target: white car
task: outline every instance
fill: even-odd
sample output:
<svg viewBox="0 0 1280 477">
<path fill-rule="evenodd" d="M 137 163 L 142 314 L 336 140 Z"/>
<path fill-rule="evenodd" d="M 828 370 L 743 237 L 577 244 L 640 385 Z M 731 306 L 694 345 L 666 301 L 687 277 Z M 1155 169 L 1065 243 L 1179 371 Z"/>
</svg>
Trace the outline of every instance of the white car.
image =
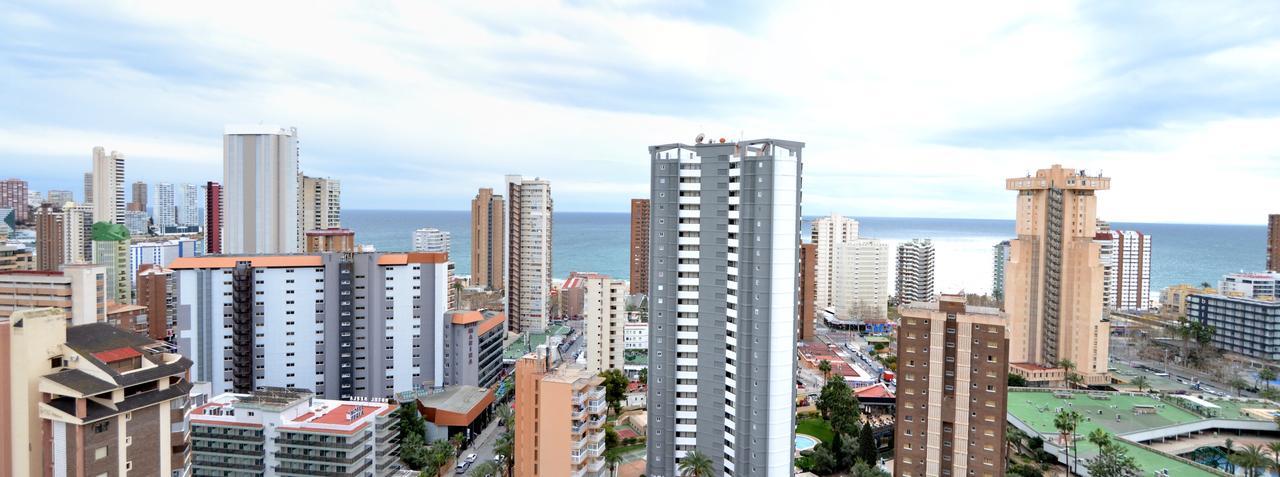
<svg viewBox="0 0 1280 477">
<path fill-rule="evenodd" d="M 469 454 L 465 457 L 465 462 L 470 463 L 474 463 L 477 459 L 477 454 L 473 453 Z"/>
</svg>

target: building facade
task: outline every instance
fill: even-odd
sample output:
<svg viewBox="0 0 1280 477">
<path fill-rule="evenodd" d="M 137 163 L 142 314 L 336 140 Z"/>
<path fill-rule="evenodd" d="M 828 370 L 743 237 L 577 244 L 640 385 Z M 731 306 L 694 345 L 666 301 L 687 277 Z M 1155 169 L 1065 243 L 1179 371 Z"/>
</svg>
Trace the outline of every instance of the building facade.
<svg viewBox="0 0 1280 477">
<path fill-rule="evenodd" d="M 1151 259 L 1151 236 L 1135 231 L 1111 230 L 1097 233 L 1095 238 L 1100 244 L 1100 260 L 1103 266 L 1104 305 L 1107 309 L 1126 310 L 1147 310 L 1152 304 L 1150 289 Z"/>
<path fill-rule="evenodd" d="M 493 195 L 493 190 L 489 188 L 481 188 L 471 204 L 471 285 L 489 290 L 497 290 L 505 286 L 504 269 L 506 252 L 504 228 L 506 217 L 503 195 Z"/>
<path fill-rule="evenodd" d="M 174 184 L 162 182 L 155 185 L 156 191 L 156 206 L 154 210 L 156 226 L 163 232 L 168 227 L 172 227 L 178 225 L 177 220 L 177 202 Z"/>
<path fill-rule="evenodd" d="M 416 230 L 413 235 L 413 250 L 420 252 L 435 252 L 448 254 L 450 250 L 450 244 L 451 242 L 449 233 L 435 228 L 421 228 Z"/>
<path fill-rule="evenodd" d="M 177 215 L 176 220 L 178 225 L 183 226 L 198 226 L 202 225 L 200 218 L 203 202 L 200 197 L 200 189 L 197 184 L 184 183 L 179 185 L 182 195 L 182 199 L 177 208 Z"/>
<path fill-rule="evenodd" d="M 587 370 L 596 373 L 614 369 L 623 370 L 625 363 L 625 344 L 624 329 L 626 322 L 626 308 L 624 302 L 627 289 L 627 285 L 624 281 L 598 276 L 583 279 L 582 313 L 586 337 L 585 357 Z"/>
<path fill-rule="evenodd" d="M 897 248 L 896 273 L 895 279 L 896 285 L 895 289 L 899 303 L 920 302 L 932 301 L 934 297 L 935 249 L 930 239 L 915 239 L 899 244 Z"/>
<path fill-rule="evenodd" d="M 83 180 L 83 191 L 84 203 L 92 206 L 94 198 L 94 175 L 92 171 L 84 173 Z"/>
<path fill-rule="evenodd" d="M 150 232 L 151 218 L 147 212 L 127 211 L 125 214 L 125 222 L 124 226 L 128 229 L 131 235 L 140 236 L 146 235 Z"/>
<path fill-rule="evenodd" d="M 817 245 L 812 243 L 805 243 L 800 246 L 799 272 L 798 281 L 799 285 L 797 309 L 797 340 L 802 341 L 810 341 L 816 339 L 814 328 L 814 322 L 816 318 L 816 267 Z"/>
<path fill-rule="evenodd" d="M 305 233 L 305 242 L 304 253 L 335 252 L 351 252 L 355 251 L 356 246 L 354 238 L 355 234 L 353 230 L 337 228 L 339 229 L 310 230 Z"/>
<path fill-rule="evenodd" d="M 1267 271 L 1280 271 L 1280 214 L 1270 214 L 1268 218 L 1267 266 Z"/>
<path fill-rule="evenodd" d="M 957 476 L 995 477 L 1004 475 L 1007 444 L 1005 440 L 1009 343 L 1005 317 L 998 309 L 966 306 L 964 295 L 943 295 L 938 301 L 901 304 L 899 308 L 902 318 L 898 333 L 899 371 L 896 399 L 894 477 Z"/>
<path fill-rule="evenodd" d="M 14 210 L 16 222 L 25 224 L 29 223 L 31 218 L 30 215 L 31 208 L 28 203 L 28 183 L 22 179 L 14 178 L 8 178 L 10 179 L 0 180 L 0 208 L 8 208 Z"/>
<path fill-rule="evenodd" d="M 66 215 L 59 207 L 49 204 L 44 204 L 36 212 L 36 269 L 44 271 L 56 271 L 67 262 L 66 254 L 67 250 L 66 237 Z"/>
<path fill-rule="evenodd" d="M 505 226 L 507 255 L 506 275 L 507 313 L 512 329 L 518 331 L 541 332 L 546 329 L 550 316 L 549 297 L 551 292 L 553 207 L 550 182 L 542 179 L 526 179 L 512 174 L 505 177 L 510 205 Z"/>
<path fill-rule="evenodd" d="M 67 264 L 90 264 L 95 262 L 93 236 L 94 213 L 92 205 L 80 205 L 70 204 L 63 208 L 64 220 L 64 259 Z"/>
<path fill-rule="evenodd" d="M 993 246 L 993 278 L 992 295 L 998 302 L 1003 303 L 1005 286 L 1004 282 L 1007 264 L 1009 260 L 1010 246 L 1010 241 L 1006 240 Z"/>
<path fill-rule="evenodd" d="M 0 242 L 0 272 L 6 271 L 17 270 L 28 271 L 35 270 L 35 262 L 33 258 L 32 250 L 21 244 Z"/>
<path fill-rule="evenodd" d="M 1164 288 L 1161 293 L 1160 304 L 1160 313 L 1167 317 L 1181 317 L 1185 316 L 1186 310 L 1186 302 L 1188 297 L 1193 294 L 1217 294 L 1217 290 L 1213 288 L 1204 288 L 1188 284 L 1179 284 Z"/>
<path fill-rule="evenodd" d="M 649 315 L 650 325 L 647 474 L 656 477 L 676 476 L 679 460 L 695 449 L 712 460 L 715 474 L 737 476 L 789 475 L 793 468 L 797 281 L 800 243 L 801 153 L 804 143 L 772 139 L 733 142 L 651 146 L 651 202 Z"/>
<path fill-rule="evenodd" d="M 166 340 L 172 338 L 172 333 L 176 326 L 174 283 L 172 270 L 159 265 L 145 265 L 137 272 L 135 280 L 136 286 L 137 304 L 146 308 L 146 323 L 147 335 L 151 338 L 157 340 Z"/>
<path fill-rule="evenodd" d="M 147 241 L 138 241 L 130 244 L 129 272 L 131 277 L 136 277 L 141 269 L 148 265 L 166 266 L 177 258 L 204 255 L 204 245 L 203 240 L 190 237 L 181 237 L 176 239 Z"/>
<path fill-rule="evenodd" d="M 1272 300 L 1280 298 L 1280 272 L 1269 272 L 1267 273 L 1234 273 L 1225 275 L 1219 283 L 1219 293 L 1228 296 Z"/>
<path fill-rule="evenodd" d="M 301 175 L 299 179 L 299 213 L 300 233 L 313 230 L 341 228 L 341 190 L 340 181 L 336 179 L 312 177 Z M 303 237 L 299 236 L 300 242 Z"/>
<path fill-rule="evenodd" d="M 72 325 L 106 322 L 106 267 L 90 265 L 68 265 L 57 271 L 18 271 L 0 272 L 0 317 L 7 317 L 19 310 L 32 308 L 51 307 L 63 310 Z"/>
<path fill-rule="evenodd" d="M 444 319 L 446 326 L 443 357 L 446 362 L 443 386 L 476 386 L 490 389 L 500 379 L 503 366 L 503 349 L 506 317 L 501 312 L 486 310 L 466 311 L 457 310 L 446 312 Z"/>
<path fill-rule="evenodd" d="M 650 207 L 650 199 L 631 199 L 630 273 L 630 294 L 647 294 L 648 290 Z"/>
<path fill-rule="evenodd" d="M 93 213 L 95 221 L 106 222 L 123 225 L 124 215 L 126 208 L 124 185 L 125 175 L 125 159 L 124 154 L 114 151 L 107 155 L 102 147 L 94 147 L 93 152 L 93 180 L 92 197 Z"/>
<path fill-rule="evenodd" d="M 811 225 L 811 243 L 817 245 L 816 272 L 816 284 L 817 304 L 819 308 L 835 307 L 833 284 L 836 273 L 836 245 L 850 242 L 859 238 L 859 225 L 856 220 L 835 214 L 823 217 L 814 220 Z"/>
<path fill-rule="evenodd" d="M 210 181 L 205 184 L 206 211 L 205 224 L 206 249 L 208 254 L 222 254 L 222 227 L 223 219 L 222 215 L 223 197 L 221 184 Z"/>
<path fill-rule="evenodd" d="M 68 202 L 74 202 L 74 196 L 72 192 L 67 190 L 62 190 L 50 189 L 46 195 L 45 203 L 53 204 L 59 206 Z"/>
<path fill-rule="evenodd" d="M 148 184 L 141 181 L 134 181 L 131 186 L 131 200 L 127 205 L 126 210 L 133 212 L 147 212 L 148 206 Z"/>
<path fill-rule="evenodd" d="M 514 459 L 514 475 L 523 477 L 556 476 L 579 476 L 602 477 L 609 475 L 603 458 L 605 432 L 604 427 L 607 411 L 602 377 L 583 368 L 557 362 L 544 346 L 537 351 L 517 360 L 515 370 L 515 435 L 524 437 L 515 439 Z"/>
<path fill-rule="evenodd" d="M 1273 330 L 1280 328 L 1280 301 L 1220 295 L 1193 294 L 1186 298 L 1186 316 L 1189 321 L 1196 321 L 1213 327 L 1212 345 L 1220 350 L 1270 362 L 1280 361 L 1280 338 Z"/>
<path fill-rule="evenodd" d="M 328 253 L 314 254 L 191 257 L 177 259 L 170 264 L 176 275 L 177 344 L 182 353 L 193 358 L 193 379 L 211 383 L 211 393 L 250 391 L 260 386 L 294 387 L 314 390 L 321 396 L 344 399 L 353 396 L 386 396 L 396 392 L 440 385 L 445 379 L 444 341 L 447 294 L 446 257 L 440 253 Z"/>
<path fill-rule="evenodd" d="M 1005 306 L 1010 318 L 1010 359 L 1015 363 L 1033 363 L 1052 367 L 1062 360 L 1071 360 L 1087 384 L 1101 384 L 1107 382 L 1109 325 L 1105 318 L 1100 245 L 1093 240 L 1096 234 L 1096 192 L 1110 188 L 1110 178 L 1086 175 L 1083 171 L 1067 169 L 1055 165 L 1029 176 L 1007 179 L 1006 188 L 1018 192 L 1016 230 L 1018 238 L 1011 241 L 1005 281 Z"/>
<path fill-rule="evenodd" d="M 191 414 L 192 469 L 195 476 L 251 475 L 272 476 L 310 475 L 340 477 L 388 477 L 400 470 L 397 451 L 399 438 L 394 407 L 380 398 L 353 400 L 334 400 L 318 399 L 306 389 L 268 387 L 245 394 L 221 394 L 198 406 Z"/>
<path fill-rule="evenodd" d="M 106 278 L 105 287 L 107 300 L 119 303 L 133 303 L 132 272 L 130 265 L 130 235 L 124 226 L 105 222 L 96 222 L 93 227 L 94 262 L 105 267 L 106 271 Z"/>
<path fill-rule="evenodd" d="M 227 126 L 224 136 L 224 161 L 222 197 L 222 246 L 220 252 L 230 254 L 261 254 L 294 253 L 300 249 L 301 230 L 299 204 L 298 138 L 296 128 L 254 125 L 250 126 Z"/>
<path fill-rule="evenodd" d="M 881 240 L 868 238 L 859 238 L 833 246 L 832 263 L 829 289 L 832 303 L 829 307 L 842 319 L 855 321 L 882 320 L 887 319 L 888 289 L 891 254 L 889 245 Z"/>
</svg>

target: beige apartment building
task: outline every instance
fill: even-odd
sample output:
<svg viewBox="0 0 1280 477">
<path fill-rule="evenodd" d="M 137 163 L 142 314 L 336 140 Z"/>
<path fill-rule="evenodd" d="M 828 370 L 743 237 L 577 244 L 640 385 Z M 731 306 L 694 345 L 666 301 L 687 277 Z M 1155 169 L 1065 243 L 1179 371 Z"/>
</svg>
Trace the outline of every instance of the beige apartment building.
<svg viewBox="0 0 1280 477">
<path fill-rule="evenodd" d="M 607 411 L 602 378 L 584 368 L 556 362 L 554 352 L 543 346 L 536 352 L 525 356 L 516 362 L 515 435 L 524 437 L 516 439 L 514 463 L 516 477 L 602 477 L 608 473 L 603 457 L 605 432 L 603 428 Z"/>
<path fill-rule="evenodd" d="M 505 214 L 503 195 L 494 195 L 492 188 L 481 188 L 471 203 L 471 285 L 489 290 L 501 289 L 505 285 L 503 273 L 505 252 L 504 243 L 504 221 Z"/>
<path fill-rule="evenodd" d="M 596 373 L 612 369 L 623 370 L 625 365 L 625 343 L 624 330 L 626 323 L 625 297 L 627 288 L 627 282 L 603 276 L 584 278 L 583 285 L 582 313 L 586 335 L 586 345 L 585 358 L 588 371 Z"/>
<path fill-rule="evenodd" d="M 1100 261 L 1101 246 L 1094 240 L 1096 233 L 1096 192 L 1110 188 L 1110 178 L 1086 175 L 1083 171 L 1054 166 L 1024 177 L 1007 179 L 1007 189 L 1018 192 L 1016 222 L 1017 239 L 1011 241 L 1005 281 L 1005 308 L 1010 318 L 1010 358 L 1012 362 L 1054 367 L 1063 360 L 1070 360 L 1088 384 L 1104 384 L 1107 380 L 1109 329 L 1104 310 L 1103 267 Z"/>
<path fill-rule="evenodd" d="M 1007 407 L 1008 340 L 1005 315 L 996 308 L 967 306 L 963 295 L 942 295 L 938 301 L 909 303 L 898 306 L 902 319 L 898 333 L 899 373 L 896 408 L 894 477 L 952 476 L 1003 477 L 1006 457 L 1005 418 Z"/>
<path fill-rule="evenodd" d="M 341 207 L 340 203 L 341 189 L 339 180 L 334 179 L 304 176 L 299 174 L 299 234 L 305 234 L 310 231 L 317 230 L 337 229 L 341 227 Z M 300 236 L 299 243 L 304 243 L 304 237 Z"/>
<path fill-rule="evenodd" d="M 509 205 L 504 226 L 506 233 L 506 276 L 507 314 L 511 330 L 523 332 L 544 332 L 551 317 L 550 303 L 552 263 L 553 204 L 550 182 L 542 179 L 527 179 L 517 175 L 507 175 L 506 179 Z"/>
<path fill-rule="evenodd" d="M 106 267 L 91 265 L 65 265 L 62 271 L 10 271 L 0 272 L 0 317 L 7 317 L 20 310 L 36 308 L 51 307 L 62 309 L 72 325 L 93 323 L 106 321 Z"/>
</svg>

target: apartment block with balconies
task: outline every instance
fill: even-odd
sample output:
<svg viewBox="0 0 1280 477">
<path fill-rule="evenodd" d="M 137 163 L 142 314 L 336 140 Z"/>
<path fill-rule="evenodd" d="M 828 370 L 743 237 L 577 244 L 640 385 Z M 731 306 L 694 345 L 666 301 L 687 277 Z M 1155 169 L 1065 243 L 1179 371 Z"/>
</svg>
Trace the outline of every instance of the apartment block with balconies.
<svg viewBox="0 0 1280 477">
<path fill-rule="evenodd" d="M 555 353 L 543 347 L 519 360 L 516 365 L 516 435 L 536 437 L 525 439 L 517 439 L 515 453 L 516 476 L 548 476 L 593 477 L 607 475 L 603 458 L 605 433 L 604 426 L 608 409 L 602 378 L 580 366 L 556 362 Z"/>
</svg>

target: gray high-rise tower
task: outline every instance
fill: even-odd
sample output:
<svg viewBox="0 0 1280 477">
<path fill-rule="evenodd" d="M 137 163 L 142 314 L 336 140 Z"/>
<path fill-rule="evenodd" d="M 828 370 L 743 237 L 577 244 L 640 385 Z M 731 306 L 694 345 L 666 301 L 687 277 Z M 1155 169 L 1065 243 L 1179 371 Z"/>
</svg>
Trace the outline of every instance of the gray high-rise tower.
<svg viewBox="0 0 1280 477">
<path fill-rule="evenodd" d="M 671 144 L 651 147 L 651 200 L 649 278 L 650 335 L 648 475 L 662 477 L 676 476 L 679 459 L 694 450 L 711 458 L 715 475 L 744 476 L 791 475 L 793 462 L 797 282 L 801 187 L 801 142 L 770 139 L 730 142 Z"/>
</svg>

